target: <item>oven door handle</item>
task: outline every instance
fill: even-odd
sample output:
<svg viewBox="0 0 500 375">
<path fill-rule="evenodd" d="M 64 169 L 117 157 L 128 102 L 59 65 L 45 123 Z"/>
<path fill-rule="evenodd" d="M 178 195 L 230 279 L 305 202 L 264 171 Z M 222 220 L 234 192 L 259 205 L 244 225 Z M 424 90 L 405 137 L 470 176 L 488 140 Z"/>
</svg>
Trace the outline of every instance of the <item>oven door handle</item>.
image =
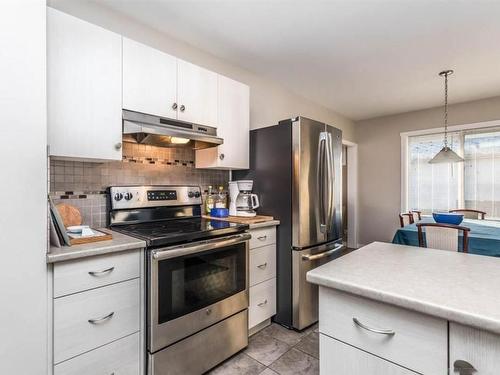
<svg viewBox="0 0 500 375">
<path fill-rule="evenodd" d="M 251 237 L 251 235 L 247 233 L 210 240 L 201 243 L 182 246 L 173 246 L 168 248 L 152 251 L 152 257 L 156 260 L 164 260 L 197 253 L 229 246 L 248 241 Z"/>
</svg>

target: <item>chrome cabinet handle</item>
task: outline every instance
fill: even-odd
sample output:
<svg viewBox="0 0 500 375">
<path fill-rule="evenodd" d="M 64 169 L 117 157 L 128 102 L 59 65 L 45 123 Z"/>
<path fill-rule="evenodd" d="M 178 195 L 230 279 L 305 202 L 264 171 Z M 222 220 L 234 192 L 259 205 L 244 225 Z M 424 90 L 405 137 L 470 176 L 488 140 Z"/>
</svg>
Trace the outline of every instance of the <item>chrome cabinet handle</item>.
<svg viewBox="0 0 500 375">
<path fill-rule="evenodd" d="M 111 313 L 103 317 L 94 319 L 90 319 L 87 321 L 91 324 L 99 324 L 104 322 L 112 318 L 114 314 L 114 312 L 111 312 Z"/>
<path fill-rule="evenodd" d="M 185 105 L 181 105 L 180 107 L 180 111 L 183 112 L 184 112 L 186 108 Z"/>
<path fill-rule="evenodd" d="M 362 323 L 356 318 L 354 316 L 353 321 L 354 323 L 361 328 L 371 332 L 384 335 L 393 336 L 395 335 L 395 331 L 388 329 L 382 329 L 372 328 Z"/>
<path fill-rule="evenodd" d="M 475 373 L 477 373 L 477 371 L 469 362 L 462 360 L 456 360 L 453 365 L 454 367 L 454 373 L 458 372 L 459 375 L 471 375 Z"/>
<path fill-rule="evenodd" d="M 178 104 L 177 103 L 173 103 L 172 105 L 172 109 L 175 110 L 178 108 Z"/>
<path fill-rule="evenodd" d="M 120 150 L 122 148 L 122 144 L 123 143 L 119 142 L 115 144 L 115 148 L 116 150 Z"/>
<path fill-rule="evenodd" d="M 266 300 L 268 299 L 264 300 L 264 302 L 259 303 L 258 306 L 261 307 L 267 304 L 268 301 Z"/>
<path fill-rule="evenodd" d="M 302 255 L 302 260 L 306 261 L 310 261 L 320 259 L 327 257 L 336 252 L 344 247 L 343 245 L 338 245 L 332 249 L 318 254 L 310 255 Z"/>
<path fill-rule="evenodd" d="M 265 236 L 261 236 L 257 237 L 260 241 L 265 241 L 267 239 L 267 235 L 263 235 Z"/>
<path fill-rule="evenodd" d="M 102 276 L 111 273 L 114 269 L 115 268 L 114 266 L 107 269 L 100 271 L 89 271 L 88 274 L 92 276 Z"/>
<path fill-rule="evenodd" d="M 257 266 L 257 267 L 261 269 L 265 269 L 267 266 L 267 262 L 264 263 Z"/>
</svg>

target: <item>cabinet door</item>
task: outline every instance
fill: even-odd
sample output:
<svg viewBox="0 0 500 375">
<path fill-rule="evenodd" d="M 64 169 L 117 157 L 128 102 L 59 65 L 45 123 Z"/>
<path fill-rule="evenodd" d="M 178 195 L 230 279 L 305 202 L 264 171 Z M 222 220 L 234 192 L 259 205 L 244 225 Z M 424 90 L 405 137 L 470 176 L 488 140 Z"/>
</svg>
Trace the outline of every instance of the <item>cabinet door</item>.
<svg viewBox="0 0 500 375">
<path fill-rule="evenodd" d="M 404 368 L 351 346 L 343 343 L 323 334 L 320 334 L 320 374 L 351 375 L 355 374 L 360 375 L 413 375 L 417 373 Z"/>
<path fill-rule="evenodd" d="M 216 127 L 218 118 L 217 111 L 217 83 L 218 79 L 217 74 L 195 65 L 179 59 L 177 61 L 178 74 L 177 77 L 177 93 L 179 109 L 177 119 L 184 121 L 204 125 Z"/>
<path fill-rule="evenodd" d="M 123 37 L 123 108 L 134 111 L 170 118 L 177 119 L 176 99 L 177 97 L 177 59 L 174 57 L 150 47 Z"/>
<path fill-rule="evenodd" d="M 48 113 L 48 140 L 50 147 L 50 154 L 55 156 L 107 160 L 121 160 L 122 118 L 121 108 L 122 74 L 121 62 L 122 48 L 121 36 L 51 8 L 47 8 L 47 69 Z"/>
<path fill-rule="evenodd" d="M 450 322 L 450 365 L 450 374 L 465 375 L 471 374 L 480 375 L 496 375 L 500 373 L 500 336 L 484 331 Z M 475 370 L 471 369 L 467 370 L 470 364 Z"/>
<path fill-rule="evenodd" d="M 196 156 L 196 167 L 201 168 L 244 169 L 249 169 L 249 87 L 246 85 L 223 76 L 218 76 L 218 122 L 217 135 L 224 139 L 224 143 L 216 148 L 205 149 L 197 151 Z"/>
</svg>

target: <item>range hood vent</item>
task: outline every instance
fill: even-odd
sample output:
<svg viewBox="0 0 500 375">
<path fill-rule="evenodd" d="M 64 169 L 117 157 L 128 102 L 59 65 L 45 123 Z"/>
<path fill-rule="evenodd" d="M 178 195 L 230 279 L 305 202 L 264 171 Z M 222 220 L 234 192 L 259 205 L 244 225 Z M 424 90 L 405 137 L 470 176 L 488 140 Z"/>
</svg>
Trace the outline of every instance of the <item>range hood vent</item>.
<svg viewBox="0 0 500 375">
<path fill-rule="evenodd" d="M 223 139 L 217 137 L 217 129 L 212 127 L 188 123 L 181 122 L 160 117 L 126 110 L 122 110 L 123 126 L 123 142 L 129 142 L 164 147 L 185 147 L 195 149 L 203 149 L 217 146 L 223 144 Z"/>
</svg>

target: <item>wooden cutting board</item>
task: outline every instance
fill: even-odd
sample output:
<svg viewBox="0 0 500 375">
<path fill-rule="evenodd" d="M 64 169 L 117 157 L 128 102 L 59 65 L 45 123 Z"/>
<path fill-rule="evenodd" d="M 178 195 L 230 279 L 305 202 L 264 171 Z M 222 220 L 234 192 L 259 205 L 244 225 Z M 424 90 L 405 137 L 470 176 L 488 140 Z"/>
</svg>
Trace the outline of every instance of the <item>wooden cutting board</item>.
<svg viewBox="0 0 500 375">
<path fill-rule="evenodd" d="M 228 217 L 223 218 L 217 217 L 212 217 L 208 215 L 203 215 L 204 218 L 208 219 L 226 221 L 239 223 L 246 224 L 253 224 L 265 222 L 274 220 L 274 217 L 272 216 L 257 215 L 253 217 L 228 216 Z"/>
<path fill-rule="evenodd" d="M 61 203 L 56 205 L 56 207 L 62 219 L 63 224 L 66 228 L 70 226 L 77 226 L 82 224 L 82 219 L 81 214 L 78 208 L 74 206 L 67 204 Z"/>
</svg>

